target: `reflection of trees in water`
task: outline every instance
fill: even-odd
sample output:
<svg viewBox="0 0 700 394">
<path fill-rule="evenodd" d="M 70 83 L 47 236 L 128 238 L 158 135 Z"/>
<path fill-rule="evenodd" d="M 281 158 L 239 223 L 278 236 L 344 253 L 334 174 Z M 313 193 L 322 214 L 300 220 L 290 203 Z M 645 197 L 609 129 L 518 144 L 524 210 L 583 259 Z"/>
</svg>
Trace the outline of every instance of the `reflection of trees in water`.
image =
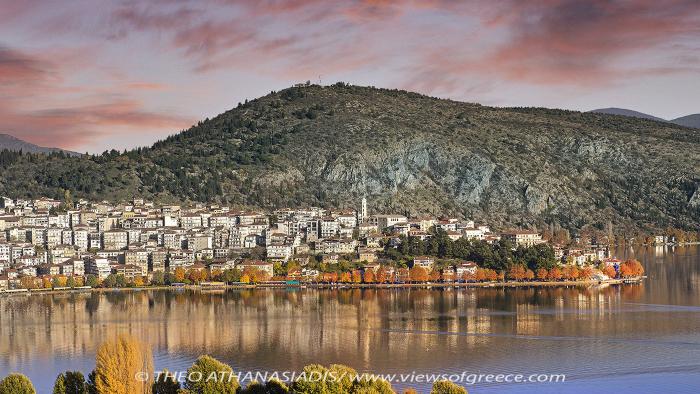
<svg viewBox="0 0 700 394">
<path fill-rule="evenodd" d="M 411 357 L 411 349 L 447 349 L 452 346 L 476 351 L 493 345 L 489 340 L 467 336 L 443 335 L 416 335 L 403 332 L 465 333 L 543 335 L 572 335 L 593 336 L 635 331 L 647 335 L 662 335 L 694 322 L 689 319 L 679 321 L 653 314 L 654 324 L 649 324 L 645 317 L 627 319 L 618 311 L 631 308 L 622 304 L 629 302 L 671 303 L 675 299 L 679 305 L 700 305 L 697 276 L 699 264 L 685 262 L 653 265 L 648 271 L 655 278 L 640 285 L 623 286 L 498 288 L 436 288 L 254 289 L 228 289 L 224 291 L 164 290 L 22 295 L 0 297 L 0 335 L 11 340 L 0 342 L 0 357 L 15 357 L 19 359 L 36 352 L 47 353 L 69 349 L 83 353 L 93 351 L 102 339 L 117 330 L 131 330 L 163 352 L 194 352 L 198 354 L 232 349 L 254 359 L 272 363 L 292 362 L 302 357 L 319 357 L 318 362 L 333 362 L 347 354 L 361 354 L 363 364 L 382 353 L 398 357 Z"/>
<path fill-rule="evenodd" d="M 101 295 L 98 293 L 94 292 L 93 291 L 85 301 L 85 309 L 88 313 L 89 316 L 92 317 L 98 309 L 99 307 Z"/>
</svg>

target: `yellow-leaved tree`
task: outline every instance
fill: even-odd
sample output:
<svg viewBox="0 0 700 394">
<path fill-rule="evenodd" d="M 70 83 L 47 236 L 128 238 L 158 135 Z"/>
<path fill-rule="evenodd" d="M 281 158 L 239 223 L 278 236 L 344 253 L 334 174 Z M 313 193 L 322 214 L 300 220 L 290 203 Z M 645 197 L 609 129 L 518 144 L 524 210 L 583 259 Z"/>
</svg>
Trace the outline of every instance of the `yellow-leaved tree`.
<svg viewBox="0 0 700 394">
<path fill-rule="evenodd" d="M 100 394 L 147 394 L 151 392 L 153 369 L 152 355 L 149 346 L 130 335 L 123 334 L 103 343 L 97 351 L 94 381 L 96 391 Z"/>
</svg>

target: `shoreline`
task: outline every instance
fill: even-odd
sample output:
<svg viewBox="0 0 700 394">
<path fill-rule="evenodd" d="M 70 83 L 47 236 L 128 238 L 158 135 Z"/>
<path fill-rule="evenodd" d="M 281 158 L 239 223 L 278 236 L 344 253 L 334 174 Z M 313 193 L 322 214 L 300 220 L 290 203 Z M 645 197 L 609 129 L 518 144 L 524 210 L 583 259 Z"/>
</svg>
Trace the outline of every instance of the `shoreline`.
<svg viewBox="0 0 700 394">
<path fill-rule="evenodd" d="M 646 277 L 639 278 L 611 279 L 599 281 L 593 280 L 565 281 L 533 281 L 479 282 L 457 283 L 384 283 L 380 284 L 362 283 L 337 283 L 333 284 L 321 283 L 307 283 L 291 285 L 281 284 L 268 284 L 264 283 L 244 285 L 222 285 L 208 286 L 196 285 L 174 286 L 155 286 L 112 288 L 92 288 L 88 287 L 52 289 L 21 289 L 0 291 L 0 295 L 58 294 L 63 294 L 93 292 L 111 292 L 163 290 L 179 291 L 186 290 L 204 291 L 209 290 L 229 290 L 280 289 L 369 289 L 373 288 L 384 289 L 413 288 L 507 288 L 534 287 L 575 287 L 609 285 L 640 284 Z"/>
</svg>

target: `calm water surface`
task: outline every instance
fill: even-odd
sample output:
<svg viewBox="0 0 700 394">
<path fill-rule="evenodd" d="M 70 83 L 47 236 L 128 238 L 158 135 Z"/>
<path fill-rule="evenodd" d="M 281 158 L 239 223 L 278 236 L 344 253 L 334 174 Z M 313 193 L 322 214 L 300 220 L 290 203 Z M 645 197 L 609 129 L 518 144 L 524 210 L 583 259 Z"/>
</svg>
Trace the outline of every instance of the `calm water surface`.
<svg viewBox="0 0 700 394">
<path fill-rule="evenodd" d="M 185 370 L 198 355 L 208 353 L 242 371 L 298 370 L 309 363 L 345 363 L 361 371 L 384 373 L 547 373 L 566 374 L 566 383 L 532 384 L 477 384 L 468 388 L 471 393 L 535 392 L 540 393 L 582 392 L 613 393 L 699 392 L 700 388 L 700 247 L 618 249 L 618 258 L 636 257 L 644 262 L 649 278 L 639 285 L 582 288 L 325 290 L 262 290 L 195 292 L 156 291 L 0 296 L 0 376 L 16 370 L 28 375 L 42 393 L 49 392 L 58 372 L 77 369 L 87 373 L 93 368 L 96 348 L 105 339 L 119 332 L 129 332 L 152 344 L 157 369 Z M 414 383 L 409 385 L 427 393 L 428 386 Z"/>
</svg>

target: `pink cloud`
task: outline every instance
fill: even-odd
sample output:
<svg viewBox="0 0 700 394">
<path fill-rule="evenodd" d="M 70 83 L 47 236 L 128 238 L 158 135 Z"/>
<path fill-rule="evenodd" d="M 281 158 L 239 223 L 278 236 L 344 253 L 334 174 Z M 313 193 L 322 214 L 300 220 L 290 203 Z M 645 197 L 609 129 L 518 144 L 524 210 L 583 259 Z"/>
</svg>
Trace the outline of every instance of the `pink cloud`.
<svg viewBox="0 0 700 394">
<path fill-rule="evenodd" d="M 117 100 L 98 104 L 74 107 L 48 108 L 29 112 L 11 111 L 0 110 L 0 129 L 22 139 L 44 146 L 53 146 L 65 148 L 73 148 L 93 142 L 107 135 L 114 134 L 115 129 L 119 128 L 119 134 L 125 137 L 132 133 L 136 135 L 147 130 L 151 131 L 155 129 L 176 130 L 183 129 L 194 123 L 194 119 L 174 114 L 167 114 L 149 111 L 144 109 L 141 103 L 128 100 Z"/>
</svg>

